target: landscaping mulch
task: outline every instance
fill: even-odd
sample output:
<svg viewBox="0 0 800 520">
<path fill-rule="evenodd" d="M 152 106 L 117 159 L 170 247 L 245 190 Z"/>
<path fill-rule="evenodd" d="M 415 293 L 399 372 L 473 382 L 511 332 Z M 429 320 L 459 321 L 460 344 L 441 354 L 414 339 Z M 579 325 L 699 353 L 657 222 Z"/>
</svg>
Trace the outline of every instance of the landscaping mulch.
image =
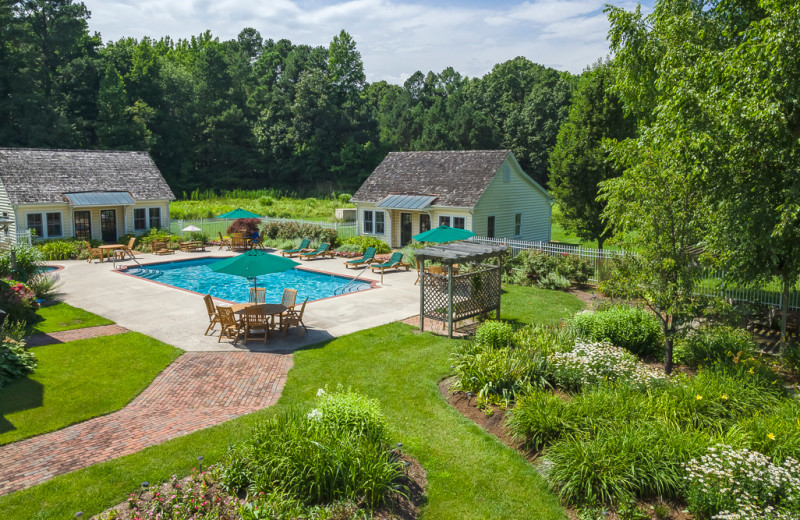
<svg viewBox="0 0 800 520">
<path fill-rule="evenodd" d="M 439 390 L 444 399 L 465 417 L 469 419 L 508 446 L 516 450 L 527 459 L 536 466 L 541 453 L 525 449 L 521 441 L 513 438 L 505 428 L 506 416 L 506 410 L 493 404 L 486 412 L 479 408 L 474 397 L 470 397 L 464 392 L 450 390 L 456 379 L 454 375 L 439 382 Z M 685 512 L 685 504 L 674 503 L 669 501 L 664 503 L 669 507 L 670 513 L 669 520 L 691 520 L 695 517 Z M 579 520 L 577 508 L 565 506 L 570 520 Z M 638 505 L 644 509 L 649 509 L 659 501 L 641 501 Z M 621 520 L 615 511 L 609 511 L 605 518 L 612 520 Z M 651 515 L 654 520 L 655 515 Z"/>
</svg>

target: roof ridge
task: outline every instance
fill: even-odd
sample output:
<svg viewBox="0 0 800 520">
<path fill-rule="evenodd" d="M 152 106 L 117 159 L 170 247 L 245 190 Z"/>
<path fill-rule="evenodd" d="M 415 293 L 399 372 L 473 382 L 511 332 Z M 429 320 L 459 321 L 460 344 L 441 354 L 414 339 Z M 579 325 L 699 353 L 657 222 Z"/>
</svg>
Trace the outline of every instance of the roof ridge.
<svg viewBox="0 0 800 520">
<path fill-rule="evenodd" d="M 0 151 L 30 151 L 53 152 L 87 153 L 116 153 L 139 154 L 149 154 L 149 152 L 142 150 L 113 150 L 91 149 L 73 149 L 51 148 L 14 147 L 0 147 Z"/>
</svg>

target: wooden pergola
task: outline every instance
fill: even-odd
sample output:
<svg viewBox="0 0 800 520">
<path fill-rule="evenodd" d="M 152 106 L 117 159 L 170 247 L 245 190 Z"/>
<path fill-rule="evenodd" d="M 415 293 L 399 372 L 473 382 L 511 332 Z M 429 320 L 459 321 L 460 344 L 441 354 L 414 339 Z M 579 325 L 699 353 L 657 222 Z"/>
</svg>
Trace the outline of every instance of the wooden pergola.
<svg viewBox="0 0 800 520">
<path fill-rule="evenodd" d="M 448 322 L 448 337 L 453 338 L 453 323 L 495 310 L 498 320 L 500 316 L 500 307 L 502 259 L 508 248 L 504 245 L 488 245 L 469 242 L 455 242 L 439 245 L 425 247 L 416 251 L 416 257 L 420 273 L 420 330 L 424 330 L 424 318 Z M 425 260 L 438 262 L 446 266 L 446 273 L 441 274 L 425 272 Z M 454 264 L 470 264 L 470 271 L 455 273 Z M 498 265 L 480 263 L 488 258 L 499 258 Z"/>
</svg>

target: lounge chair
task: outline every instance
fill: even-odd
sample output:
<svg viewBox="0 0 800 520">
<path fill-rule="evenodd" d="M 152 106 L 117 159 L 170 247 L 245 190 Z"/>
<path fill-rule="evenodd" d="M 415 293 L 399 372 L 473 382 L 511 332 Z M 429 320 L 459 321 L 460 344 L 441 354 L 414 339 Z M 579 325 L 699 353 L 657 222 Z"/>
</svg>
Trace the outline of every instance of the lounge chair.
<svg viewBox="0 0 800 520">
<path fill-rule="evenodd" d="M 298 254 L 308 252 L 309 248 L 310 240 L 306 239 L 303 239 L 298 247 L 294 249 L 290 249 L 281 251 L 281 255 L 285 257 L 285 256 L 292 257 Z"/>
<path fill-rule="evenodd" d="M 402 262 L 403 252 L 394 252 L 388 261 L 383 263 L 377 264 L 371 264 L 370 269 L 374 272 L 380 271 L 383 276 L 384 271 L 388 269 L 396 269 L 405 268 L 405 270 L 409 270 L 410 266 L 408 263 Z"/>
<path fill-rule="evenodd" d="M 219 317 L 211 296 L 208 294 L 204 296 L 204 300 L 206 307 L 210 323 L 205 332 L 207 336 L 209 332 L 214 330 L 214 326 L 219 323 Z"/>
<path fill-rule="evenodd" d="M 369 264 L 374 261 L 374 256 L 376 252 L 376 247 L 368 247 L 361 258 L 345 261 L 344 265 L 347 268 L 357 268 L 362 265 Z"/>
<path fill-rule="evenodd" d="M 248 301 L 250 303 L 265 304 L 265 288 L 261 287 L 255 288 L 257 287 L 251 287 L 249 291 L 249 297 Z"/>
<path fill-rule="evenodd" d="M 293 309 L 286 312 L 281 319 L 281 323 L 282 335 L 285 336 L 290 327 L 294 326 L 298 328 L 300 335 L 303 336 L 307 328 L 302 321 L 304 310 L 309 298 L 307 297 L 303 303 L 299 312 Z M 301 325 L 303 329 L 300 329 Z"/>
<path fill-rule="evenodd" d="M 305 260 L 322 257 L 323 258 L 326 256 L 333 257 L 333 252 L 329 250 L 331 244 L 323 242 L 316 250 L 303 253 L 299 253 L 299 258 Z"/>
<path fill-rule="evenodd" d="M 245 309 L 245 313 L 243 321 L 244 337 L 245 344 L 252 337 L 263 336 L 264 343 L 266 345 L 270 327 L 270 316 L 263 313 L 263 308 L 255 307 L 249 307 Z"/>
<path fill-rule="evenodd" d="M 234 345 L 236 344 L 243 331 L 243 326 L 242 322 L 236 320 L 236 317 L 233 311 L 230 307 L 217 306 L 217 313 L 221 328 L 218 343 L 221 342 L 222 337 L 226 337 L 233 340 Z"/>
</svg>

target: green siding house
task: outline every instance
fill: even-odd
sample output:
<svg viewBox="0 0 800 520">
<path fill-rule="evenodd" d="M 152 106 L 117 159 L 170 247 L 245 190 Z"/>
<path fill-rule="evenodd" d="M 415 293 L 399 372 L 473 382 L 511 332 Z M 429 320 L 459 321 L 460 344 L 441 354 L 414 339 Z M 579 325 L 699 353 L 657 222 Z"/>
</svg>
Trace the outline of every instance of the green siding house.
<svg viewBox="0 0 800 520">
<path fill-rule="evenodd" d="M 550 241 L 552 196 L 523 171 L 510 150 L 390 152 L 353 196 L 352 202 L 356 203 L 359 234 L 377 237 L 393 247 L 401 247 L 411 242 L 412 236 L 442 224 L 471 230 L 480 236 L 536 241 Z"/>
<path fill-rule="evenodd" d="M 147 152 L 125 151 L 68 150 L 0 148 L 0 238 L 29 230 L 39 239 L 51 239 L 73 237 L 85 240 L 96 239 L 111 244 L 124 234 L 141 234 L 154 227 L 169 227 L 169 201 L 176 198 Z"/>
</svg>

